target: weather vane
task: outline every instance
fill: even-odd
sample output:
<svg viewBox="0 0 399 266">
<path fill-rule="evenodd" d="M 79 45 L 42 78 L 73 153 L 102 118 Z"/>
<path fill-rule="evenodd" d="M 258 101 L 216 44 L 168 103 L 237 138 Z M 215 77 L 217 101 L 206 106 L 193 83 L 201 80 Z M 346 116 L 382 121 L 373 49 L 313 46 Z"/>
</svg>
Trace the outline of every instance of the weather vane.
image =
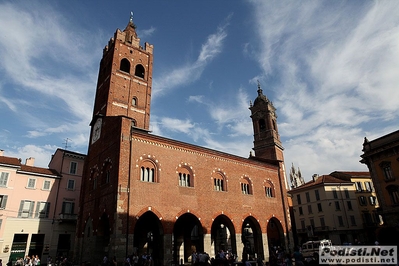
<svg viewBox="0 0 399 266">
<path fill-rule="evenodd" d="M 133 22 L 133 11 L 131 11 L 130 14 L 130 22 Z"/>
</svg>

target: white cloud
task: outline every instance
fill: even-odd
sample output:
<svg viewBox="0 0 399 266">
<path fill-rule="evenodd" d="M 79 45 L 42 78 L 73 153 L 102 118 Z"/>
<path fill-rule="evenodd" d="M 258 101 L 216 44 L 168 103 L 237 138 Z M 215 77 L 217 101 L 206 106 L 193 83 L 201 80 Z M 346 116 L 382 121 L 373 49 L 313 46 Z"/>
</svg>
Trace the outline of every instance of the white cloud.
<svg viewBox="0 0 399 266">
<path fill-rule="evenodd" d="M 260 39 L 258 61 L 263 70 L 265 82 L 272 84 L 275 94 L 273 101 L 278 110 L 280 136 L 288 140 L 283 144 L 286 148 L 285 153 L 286 163 L 290 165 L 292 160 L 308 178 L 316 171 L 320 174 L 327 174 L 332 171 L 346 168 L 350 170 L 365 169 L 359 162 L 364 135 L 374 132 L 378 127 L 385 128 L 390 124 L 398 122 L 397 114 L 399 110 L 397 103 L 398 98 L 399 70 L 399 17 L 399 4 L 393 1 L 383 2 L 331 2 L 325 1 L 291 2 L 288 6 L 285 2 L 275 1 L 252 1 L 255 8 L 257 29 Z"/>
<path fill-rule="evenodd" d="M 223 43 L 227 35 L 226 29 L 231 16 L 230 14 L 225 20 L 223 25 L 219 26 L 216 33 L 209 35 L 206 41 L 202 46 L 198 57 L 196 61 L 192 63 L 189 63 L 183 66 L 180 66 L 167 73 L 163 74 L 160 78 L 154 79 L 153 86 L 153 99 L 160 96 L 165 95 L 167 91 L 174 89 L 179 86 L 188 84 L 200 78 L 202 73 L 204 69 L 221 51 L 223 47 Z"/>
<path fill-rule="evenodd" d="M 137 31 L 138 37 L 139 35 L 141 39 L 143 39 L 149 37 L 156 31 L 156 28 L 152 26 L 148 29 L 143 30 L 139 30 Z"/>
</svg>

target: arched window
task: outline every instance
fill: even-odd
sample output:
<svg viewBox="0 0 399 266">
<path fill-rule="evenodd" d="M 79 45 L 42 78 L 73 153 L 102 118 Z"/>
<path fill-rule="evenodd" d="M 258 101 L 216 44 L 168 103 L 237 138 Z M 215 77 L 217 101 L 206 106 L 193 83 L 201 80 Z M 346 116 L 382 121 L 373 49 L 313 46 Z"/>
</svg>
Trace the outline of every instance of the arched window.
<svg viewBox="0 0 399 266">
<path fill-rule="evenodd" d="M 191 185 L 190 182 L 191 181 L 190 178 L 190 174 L 184 173 L 179 173 L 179 186 L 188 187 L 192 186 Z"/>
<path fill-rule="evenodd" d="M 135 72 L 135 76 L 142 78 L 144 78 L 145 72 L 145 71 L 144 67 L 140 64 L 138 64 L 137 66 L 136 64 Z"/>
<path fill-rule="evenodd" d="M 225 176 L 220 173 L 215 173 L 213 179 L 214 190 L 217 191 L 227 191 L 226 183 L 226 179 Z"/>
<path fill-rule="evenodd" d="M 132 100 L 132 106 L 137 106 L 137 97 L 133 97 Z"/>
<path fill-rule="evenodd" d="M 110 183 L 111 173 L 112 163 L 110 158 L 107 158 L 104 162 L 102 168 L 102 172 L 101 185 Z"/>
<path fill-rule="evenodd" d="M 257 122 L 259 123 L 259 127 L 260 131 L 262 131 L 266 130 L 266 124 L 264 119 L 261 119 Z"/>
<path fill-rule="evenodd" d="M 123 58 L 120 63 L 120 70 L 125 72 L 130 73 L 130 63 L 128 59 L 124 58 Z"/>
<path fill-rule="evenodd" d="M 184 165 L 180 164 L 179 163 L 179 167 L 177 169 L 179 186 L 186 187 L 193 187 L 194 185 L 194 181 L 193 177 L 194 177 L 192 169 L 189 165 L 185 164 Z"/>
<path fill-rule="evenodd" d="M 270 198 L 275 197 L 274 188 L 273 184 L 271 182 L 267 181 L 267 183 L 266 181 L 264 185 L 265 191 L 265 193 L 266 197 Z"/>
<path fill-rule="evenodd" d="M 140 169 L 140 180 L 144 182 L 150 182 L 152 183 L 157 182 L 157 178 L 155 168 L 155 166 L 152 161 L 148 160 L 147 160 L 143 162 L 142 163 Z"/>
<path fill-rule="evenodd" d="M 250 180 L 248 177 L 243 177 L 241 180 L 241 188 L 242 194 L 252 194 L 252 188 Z"/>
</svg>

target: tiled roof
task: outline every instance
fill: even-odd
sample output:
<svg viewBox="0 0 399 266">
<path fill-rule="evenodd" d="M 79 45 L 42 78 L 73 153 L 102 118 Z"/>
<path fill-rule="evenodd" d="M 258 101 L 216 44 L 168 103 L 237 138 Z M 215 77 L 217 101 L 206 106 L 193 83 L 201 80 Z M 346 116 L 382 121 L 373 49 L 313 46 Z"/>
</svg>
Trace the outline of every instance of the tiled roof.
<svg viewBox="0 0 399 266">
<path fill-rule="evenodd" d="M 353 183 L 349 180 L 345 180 L 329 175 L 321 175 L 323 176 L 318 176 L 316 180 L 315 181 L 313 180 L 307 182 L 301 186 L 298 187 L 291 190 L 289 190 L 295 192 L 293 191 L 301 190 L 305 188 L 307 188 L 323 184 L 327 184 L 338 183 L 336 184 L 343 183 Z"/>
<path fill-rule="evenodd" d="M 0 156 L 0 164 L 9 165 L 20 166 L 21 164 L 20 160 L 18 158 L 12 157 Z"/>
<path fill-rule="evenodd" d="M 51 175 L 55 176 L 59 175 L 58 172 L 52 169 L 37 167 L 33 166 L 21 165 L 21 168 L 17 171 L 20 172 L 26 172 L 36 174 L 47 175 Z"/>
<path fill-rule="evenodd" d="M 55 176 L 59 176 L 58 172 L 52 169 L 44 168 L 40 167 L 30 166 L 22 164 L 18 158 L 12 157 L 0 156 L 0 165 L 14 166 L 18 168 L 17 172 L 23 172 L 35 174 L 48 175 Z"/>
</svg>

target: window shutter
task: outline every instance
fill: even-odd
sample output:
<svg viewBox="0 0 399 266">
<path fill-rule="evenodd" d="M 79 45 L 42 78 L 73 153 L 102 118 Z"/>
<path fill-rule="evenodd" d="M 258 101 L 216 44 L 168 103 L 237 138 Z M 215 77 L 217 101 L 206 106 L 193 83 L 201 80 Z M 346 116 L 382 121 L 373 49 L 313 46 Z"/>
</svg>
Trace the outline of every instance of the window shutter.
<svg viewBox="0 0 399 266">
<path fill-rule="evenodd" d="M 20 207 L 18 213 L 18 217 L 21 217 L 22 215 L 22 213 L 24 205 L 24 200 L 21 200 L 20 205 Z"/>
<path fill-rule="evenodd" d="M 7 200 L 8 196 L 6 195 L 4 195 L 3 198 L 3 200 L 2 200 L 0 208 L 1 208 L 5 209 L 6 207 Z"/>
<path fill-rule="evenodd" d="M 30 205 L 29 216 L 30 217 L 32 217 L 34 208 L 34 201 L 32 201 Z"/>
<path fill-rule="evenodd" d="M 66 202 L 63 202 L 62 205 L 62 209 L 61 213 L 64 214 L 65 212 L 65 208 Z"/>
<path fill-rule="evenodd" d="M 40 202 L 37 202 L 36 207 L 35 217 L 38 218 L 40 218 Z M 32 205 L 31 206 L 32 208 Z"/>
<path fill-rule="evenodd" d="M 74 209 L 75 203 L 73 203 L 75 202 L 71 203 L 71 213 L 69 214 L 74 214 Z"/>
</svg>

